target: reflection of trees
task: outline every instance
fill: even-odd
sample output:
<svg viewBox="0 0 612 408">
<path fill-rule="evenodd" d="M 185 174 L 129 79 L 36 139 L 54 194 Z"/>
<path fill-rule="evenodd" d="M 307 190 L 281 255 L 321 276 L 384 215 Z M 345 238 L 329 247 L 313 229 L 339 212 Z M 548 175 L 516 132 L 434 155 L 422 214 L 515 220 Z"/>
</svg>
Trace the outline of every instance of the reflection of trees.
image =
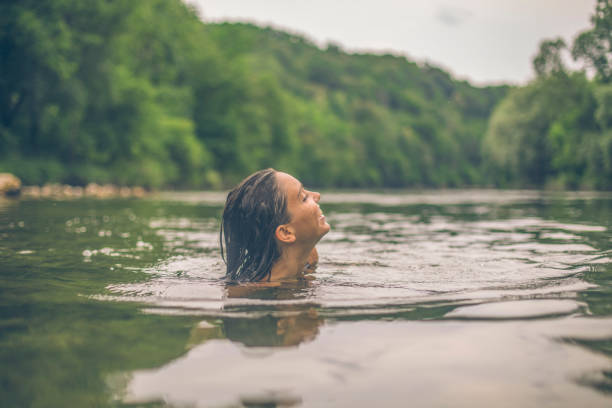
<svg viewBox="0 0 612 408">
<path fill-rule="evenodd" d="M 604 370 L 587 373 L 577 380 L 578 383 L 587 386 L 591 387 L 601 392 L 605 393 L 612 394 L 612 369 Z M 589 339 L 568 339 L 570 338 L 564 340 L 569 344 L 574 344 L 582 346 L 596 353 L 600 353 L 609 357 L 612 357 L 612 339 L 603 339 L 599 340 Z"/>
<path fill-rule="evenodd" d="M 6 212 L 12 208 L 16 205 L 18 201 L 14 200 L 15 199 L 0 197 L 0 214 Z"/>
<path fill-rule="evenodd" d="M 311 286 L 311 282 L 307 280 L 267 284 L 232 285 L 227 287 L 226 295 L 228 299 L 276 300 L 280 302 L 272 306 L 240 305 L 229 305 L 224 308 L 226 315 L 215 319 L 208 319 L 192 329 L 188 345 L 190 347 L 212 339 L 225 338 L 231 341 L 240 343 L 248 347 L 284 347 L 295 346 L 301 343 L 313 340 L 317 335 L 320 327 L 324 321 L 312 304 L 281 303 L 282 301 L 299 300 L 305 298 Z"/>
</svg>

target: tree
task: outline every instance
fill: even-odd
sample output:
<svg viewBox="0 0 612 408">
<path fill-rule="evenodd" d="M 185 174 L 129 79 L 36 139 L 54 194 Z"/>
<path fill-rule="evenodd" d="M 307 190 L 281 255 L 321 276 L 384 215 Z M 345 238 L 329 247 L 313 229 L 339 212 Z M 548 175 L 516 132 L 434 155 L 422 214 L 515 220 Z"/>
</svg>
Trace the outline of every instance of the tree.
<svg viewBox="0 0 612 408">
<path fill-rule="evenodd" d="M 537 75 L 541 77 L 567 71 L 563 62 L 562 51 L 567 49 L 566 42 L 561 38 L 559 37 L 552 40 L 545 40 L 540 43 L 539 52 L 537 56 L 533 60 L 533 65 Z"/>
<path fill-rule="evenodd" d="M 587 67 L 594 69 L 600 82 L 609 83 L 612 79 L 612 0 L 597 0 L 595 12 L 591 19 L 593 26 L 592 28 L 579 34 L 574 43 L 572 49 L 572 55 L 574 59 L 583 61 Z"/>
<path fill-rule="evenodd" d="M 543 186 L 557 178 L 562 187 L 578 187 L 587 164 L 588 158 L 583 153 L 583 139 L 584 133 L 595 131 L 593 118 L 596 104 L 591 87 L 583 73 L 574 73 L 569 75 L 564 73 L 541 78 L 524 87 L 514 90 L 505 98 L 492 115 L 483 146 L 487 160 L 487 166 L 492 169 L 502 183 L 518 185 Z"/>
</svg>

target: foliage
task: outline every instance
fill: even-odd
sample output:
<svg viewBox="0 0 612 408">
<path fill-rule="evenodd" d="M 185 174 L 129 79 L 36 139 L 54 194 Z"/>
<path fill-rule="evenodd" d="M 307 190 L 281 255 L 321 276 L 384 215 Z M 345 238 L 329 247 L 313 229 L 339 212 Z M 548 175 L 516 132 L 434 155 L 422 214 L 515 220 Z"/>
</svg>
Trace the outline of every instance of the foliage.
<svg viewBox="0 0 612 408">
<path fill-rule="evenodd" d="M 574 43 L 572 49 L 572 54 L 575 59 L 584 61 L 590 68 L 594 68 L 601 82 L 607 83 L 612 80 L 612 0 L 597 0 L 595 12 L 591 19 L 593 27 L 579 34 Z"/>
<path fill-rule="evenodd" d="M 584 71 L 570 72 L 563 63 L 563 55 L 566 45 L 561 38 L 543 41 L 540 46 L 540 53 L 534 58 L 533 65 L 538 77 L 525 87 L 513 90 L 498 106 L 491 117 L 483 148 L 489 182 L 504 186 L 515 186 L 611 189 L 612 185 L 612 92 L 610 81 L 612 10 L 612 2 L 608 0 L 599 0 L 592 20 L 594 27 L 578 35 L 571 48 L 573 57 L 584 63 Z M 587 79 L 588 71 L 595 68 L 595 80 Z"/>
<path fill-rule="evenodd" d="M 74 0 L 11 0 L 0 3 L 0 171 L 12 171 L 27 184 L 107 182 L 162 188 L 216 188 L 231 185 L 255 170 L 271 166 L 294 174 L 308 185 L 323 187 L 442 187 L 484 185 L 580 188 L 612 188 L 612 92 L 610 87 L 612 48 L 612 0 L 598 0 L 591 27 L 568 46 L 561 38 L 544 41 L 533 64 L 538 77 L 525 87 L 511 90 L 508 86 L 474 87 L 429 64 L 416 64 L 399 55 L 347 54 L 335 43 L 321 49 L 304 37 L 249 24 L 205 24 L 181 0 L 93 0 L 85 3 Z M 562 63 L 569 53 L 584 65 L 584 72 L 573 72 Z"/>
<path fill-rule="evenodd" d="M 539 77 L 561 72 L 565 71 L 566 69 L 563 62 L 562 55 L 562 51 L 567 48 L 565 41 L 560 37 L 553 40 L 546 40 L 541 43 L 539 52 L 533 61 L 534 70 Z"/>
<path fill-rule="evenodd" d="M 541 186 L 559 177 L 571 178 L 562 183 L 569 187 L 578 187 L 586 169 L 588 159 L 581 151 L 581 143 L 585 133 L 595 131 L 593 125 L 585 127 L 594 113 L 595 102 L 591 85 L 582 73 L 577 73 L 569 75 L 563 72 L 542 78 L 526 87 L 513 90 L 504 100 L 492 116 L 483 147 L 492 170 L 489 174 L 496 175 L 500 184 L 508 183 L 517 186 Z"/>
<path fill-rule="evenodd" d="M 207 81 L 191 70 L 207 63 L 212 57 L 200 22 L 182 3 L 165 1 L 81 2 L 72 0 L 40 1 L 5 1 L 0 7 L 2 64 L 0 70 L 0 143 L 4 166 L 23 178 L 26 183 L 62 181 L 80 184 L 90 181 L 110 181 L 122 184 L 141 184 L 153 187 L 165 185 L 194 185 L 212 171 L 210 154 L 204 143 L 196 138 L 192 115 L 192 98 L 190 87 L 197 81 Z M 60 164 L 64 171 L 59 172 L 37 165 L 44 163 Z M 222 67 L 217 66 L 210 69 L 221 71 Z"/>
<path fill-rule="evenodd" d="M 203 25 L 194 12 L 180 0 L 135 0 L 125 1 L 28 0 L 3 2 L 0 6 L 0 113 L 0 167 L 21 176 L 27 184 L 55 181 L 83 184 L 91 181 L 178 188 L 215 187 L 231 184 L 258 168 L 273 166 L 296 174 L 309 184 L 324 186 L 438 186 L 480 183 L 480 144 L 491 109 L 506 92 L 506 87 L 476 88 L 467 83 L 453 80 L 446 72 L 429 65 L 421 66 L 394 55 L 347 54 L 334 44 L 322 50 L 300 36 L 246 24 Z"/>
</svg>

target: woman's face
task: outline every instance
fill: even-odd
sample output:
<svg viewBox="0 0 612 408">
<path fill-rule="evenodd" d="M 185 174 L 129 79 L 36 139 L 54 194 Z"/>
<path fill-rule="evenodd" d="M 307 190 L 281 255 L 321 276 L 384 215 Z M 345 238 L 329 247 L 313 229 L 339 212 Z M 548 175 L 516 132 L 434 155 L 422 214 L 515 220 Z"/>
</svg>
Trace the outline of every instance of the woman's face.
<svg viewBox="0 0 612 408">
<path fill-rule="evenodd" d="M 277 172 L 276 177 L 280 190 L 285 193 L 287 202 L 287 208 L 290 218 L 289 225 L 293 228 L 296 236 L 296 243 L 314 244 L 319 241 L 322 236 L 329 232 L 330 228 L 318 204 L 320 197 L 319 192 L 314 192 L 304 189 L 301 183 L 291 175 L 281 172 Z"/>
</svg>

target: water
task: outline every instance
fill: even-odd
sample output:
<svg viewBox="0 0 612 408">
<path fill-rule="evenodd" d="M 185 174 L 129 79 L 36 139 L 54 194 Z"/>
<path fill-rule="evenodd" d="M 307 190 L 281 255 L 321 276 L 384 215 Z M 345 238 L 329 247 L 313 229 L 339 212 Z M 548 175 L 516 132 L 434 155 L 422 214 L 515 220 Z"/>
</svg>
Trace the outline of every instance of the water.
<svg viewBox="0 0 612 408">
<path fill-rule="evenodd" d="M 319 243 L 320 265 L 313 279 L 271 288 L 228 288 L 222 283 L 223 266 L 218 253 L 218 221 L 224 196 L 218 193 L 166 193 L 147 200 L 0 201 L 0 406 L 5 407 L 113 406 L 120 407 L 341 406 L 345 407 L 466 406 L 573 406 L 610 407 L 612 402 L 612 194 L 577 193 L 555 194 L 524 191 L 458 191 L 415 193 L 323 193 L 321 205 L 333 230 Z"/>
</svg>

